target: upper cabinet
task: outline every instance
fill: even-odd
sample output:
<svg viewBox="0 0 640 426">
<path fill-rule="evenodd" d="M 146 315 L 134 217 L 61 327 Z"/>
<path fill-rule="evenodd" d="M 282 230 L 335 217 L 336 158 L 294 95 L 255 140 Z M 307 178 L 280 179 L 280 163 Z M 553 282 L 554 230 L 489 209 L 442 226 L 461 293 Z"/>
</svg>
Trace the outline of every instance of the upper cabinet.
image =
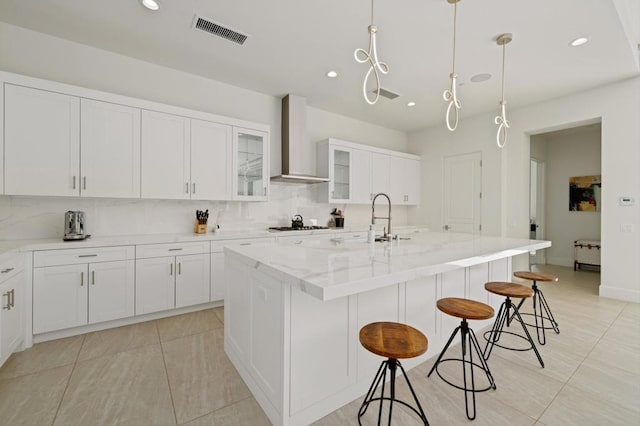
<svg viewBox="0 0 640 426">
<path fill-rule="evenodd" d="M 256 130 L 234 127 L 233 132 L 233 199 L 237 200 L 254 201 L 266 201 L 269 187 L 269 175 L 268 148 L 269 144 L 268 133 Z"/>
<path fill-rule="evenodd" d="M 4 147 L 0 147 L 0 194 L 17 195 L 206 200 L 231 200 L 266 201 L 269 188 L 269 126 L 175 107 L 8 73 L 0 71 L 0 133 L 4 133 Z"/>
<path fill-rule="evenodd" d="M 232 152 L 232 126 L 145 110 L 142 115 L 142 198 L 209 200 L 222 200 L 230 198 L 230 179 L 229 175 Z"/>
<path fill-rule="evenodd" d="M 140 198 L 140 109 L 116 104 L 87 99 L 81 99 L 81 132 L 80 195 L 92 197 Z"/>
<path fill-rule="evenodd" d="M 387 193 L 394 205 L 415 205 L 419 203 L 420 183 L 420 160 L 418 156 L 404 153 L 370 147 L 365 145 L 334 139 L 328 139 L 317 143 L 317 168 L 319 176 L 328 177 L 331 181 L 327 184 L 319 184 L 319 202 L 354 204 L 369 204 L 376 193 Z"/>
<path fill-rule="evenodd" d="M 142 115 L 142 174 L 141 193 L 143 198 L 176 199 L 190 199 L 191 190 L 190 177 L 190 120 L 184 117 L 165 113 L 143 110 Z"/>
<path fill-rule="evenodd" d="M 5 84 L 4 88 L 5 174 L 5 193 L 11 195 L 33 195 L 78 196 L 80 192 L 80 98 L 72 96 L 9 84 Z"/>
</svg>

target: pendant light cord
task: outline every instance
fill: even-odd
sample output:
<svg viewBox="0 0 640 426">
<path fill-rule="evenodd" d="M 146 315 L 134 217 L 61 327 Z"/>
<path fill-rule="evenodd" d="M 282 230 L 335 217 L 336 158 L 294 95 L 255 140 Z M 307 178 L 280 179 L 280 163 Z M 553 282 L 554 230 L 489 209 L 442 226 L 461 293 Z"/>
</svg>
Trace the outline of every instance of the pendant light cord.
<svg viewBox="0 0 640 426">
<path fill-rule="evenodd" d="M 371 0 L 371 23 L 368 28 L 369 36 L 369 50 L 365 51 L 364 49 L 359 48 L 354 51 L 354 59 L 359 63 L 368 63 L 370 67 L 364 78 L 362 89 L 365 100 L 368 104 L 373 105 L 378 101 L 381 89 L 378 71 L 383 74 L 386 74 L 390 71 L 388 65 L 384 62 L 379 61 L 377 53 L 376 38 L 377 29 L 373 22 L 374 12 L 374 0 Z M 371 100 L 367 94 L 367 83 L 372 74 L 375 81 L 376 86 L 375 95 Z"/>
<path fill-rule="evenodd" d="M 457 21 L 457 2 L 460 0 L 456 0 L 453 4 L 454 4 L 453 36 L 453 48 L 452 71 L 450 75 L 451 84 L 450 89 L 443 91 L 443 100 L 449 103 L 446 113 L 445 120 L 446 125 L 449 131 L 455 131 L 458 124 L 459 112 L 458 112 L 461 107 L 461 103 L 457 96 L 457 76 L 455 72 L 456 58 L 456 43 Z"/>
<path fill-rule="evenodd" d="M 505 44 L 503 44 L 502 47 L 503 50 L 502 55 L 502 80 L 501 99 L 504 104 L 504 97 L 505 77 L 505 61 L 506 53 Z"/>
<path fill-rule="evenodd" d="M 452 69 L 452 73 L 455 73 L 456 57 L 456 39 L 457 17 L 457 3 L 458 2 L 454 3 L 454 12 L 453 33 L 453 52 Z"/>
</svg>

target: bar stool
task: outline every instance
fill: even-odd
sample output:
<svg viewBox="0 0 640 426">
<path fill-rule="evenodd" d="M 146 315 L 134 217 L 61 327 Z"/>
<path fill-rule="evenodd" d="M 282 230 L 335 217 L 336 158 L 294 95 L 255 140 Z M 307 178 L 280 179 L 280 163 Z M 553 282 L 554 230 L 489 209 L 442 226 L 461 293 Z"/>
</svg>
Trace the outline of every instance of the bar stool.
<svg viewBox="0 0 640 426">
<path fill-rule="evenodd" d="M 460 298 L 444 298 L 437 301 L 437 306 L 439 310 L 449 315 L 462 319 L 461 324 L 455 328 L 444 348 L 427 376 L 428 378 L 435 370 L 440 378 L 448 384 L 465 392 L 465 406 L 467 418 L 474 421 L 476 415 L 476 404 L 475 393 L 497 388 L 495 382 L 488 365 L 480 349 L 478 341 L 473 330 L 468 325 L 467 320 L 484 320 L 494 317 L 494 311 L 492 307 L 483 303 L 472 300 Z M 448 361 L 461 361 L 463 368 L 463 386 L 458 385 L 444 378 L 437 369 L 440 364 Z M 459 331 L 461 335 L 462 358 L 442 358 Z M 489 383 L 487 387 L 479 389 L 475 388 L 474 366 L 484 371 Z M 470 368 L 470 374 L 471 388 L 467 384 L 467 364 Z M 470 413 L 468 395 L 472 395 L 473 409 Z M 474 351 L 480 363 L 474 362 L 473 355 Z M 467 347 L 469 359 L 467 361 Z"/>
<path fill-rule="evenodd" d="M 489 292 L 498 295 L 506 297 L 499 309 L 498 314 L 491 330 L 485 333 L 484 336 L 487 341 L 483 354 L 485 361 L 489 359 L 493 347 L 497 346 L 501 348 L 516 351 L 524 351 L 533 350 L 535 353 L 541 366 L 544 368 L 544 363 L 526 326 L 517 307 L 511 300 L 512 297 L 525 299 L 531 297 L 534 293 L 532 289 L 524 285 L 508 282 L 489 282 L 485 284 L 485 289 Z M 509 347 L 498 343 L 503 333 L 518 337 L 527 341 L 529 346 L 522 348 Z M 505 323 L 508 328 L 512 321 L 512 314 L 518 320 L 524 330 L 524 335 L 509 331 L 504 331 Z"/>
<path fill-rule="evenodd" d="M 546 345 L 546 338 L 545 329 L 553 329 L 556 334 L 560 333 L 558 324 L 553 315 L 542 291 L 537 287 L 537 281 L 544 282 L 558 282 L 557 276 L 550 274 L 526 271 L 518 271 L 513 274 L 519 278 L 532 281 L 533 299 L 533 304 L 534 314 L 522 313 L 521 315 L 533 316 L 536 324 L 525 323 L 528 325 L 536 328 L 538 342 L 542 345 Z M 517 307 L 519 311 L 526 299 L 523 298 L 519 303 Z M 545 320 L 549 321 L 552 326 L 545 326 Z"/>
<path fill-rule="evenodd" d="M 425 353 L 428 347 L 428 341 L 425 335 L 418 330 L 408 325 L 392 322 L 375 322 L 366 325 L 359 331 L 359 340 L 363 347 L 374 354 L 388 358 L 382 362 L 358 412 L 358 423 L 362 424 L 360 418 L 364 415 L 370 403 L 374 401 L 380 401 L 378 416 L 378 426 L 381 422 L 383 401 L 389 401 L 389 425 L 391 425 L 393 403 L 396 402 L 407 407 L 419 416 L 424 425 L 428 425 L 429 423 L 406 373 L 399 360 L 417 357 Z M 406 381 L 415 401 L 417 409 L 405 402 L 395 398 L 395 382 L 397 367 L 399 367 Z M 384 397 L 387 368 L 390 375 L 390 397 Z M 373 397 L 381 381 L 382 389 L 380 397 Z"/>
</svg>

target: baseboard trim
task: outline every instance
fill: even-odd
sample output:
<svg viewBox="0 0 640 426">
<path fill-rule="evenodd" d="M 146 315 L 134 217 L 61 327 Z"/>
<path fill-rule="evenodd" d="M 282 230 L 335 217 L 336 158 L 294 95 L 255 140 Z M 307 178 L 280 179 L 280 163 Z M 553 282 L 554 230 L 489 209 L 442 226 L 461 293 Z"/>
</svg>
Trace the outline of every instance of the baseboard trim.
<svg viewBox="0 0 640 426">
<path fill-rule="evenodd" d="M 546 264 L 571 267 L 573 268 L 574 264 L 574 259 L 572 258 L 558 257 L 552 257 L 547 255 L 546 260 Z"/>
<path fill-rule="evenodd" d="M 599 290 L 599 296 L 628 302 L 640 303 L 640 291 L 636 290 L 631 290 L 622 288 L 607 286 L 600 285 Z"/>
</svg>

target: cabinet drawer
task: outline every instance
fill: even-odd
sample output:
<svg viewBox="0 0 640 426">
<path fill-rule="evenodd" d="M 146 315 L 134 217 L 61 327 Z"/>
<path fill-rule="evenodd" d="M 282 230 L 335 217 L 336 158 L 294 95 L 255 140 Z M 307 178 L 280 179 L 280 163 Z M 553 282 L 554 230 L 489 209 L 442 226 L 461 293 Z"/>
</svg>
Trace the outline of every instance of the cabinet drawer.
<svg viewBox="0 0 640 426">
<path fill-rule="evenodd" d="M 210 246 L 209 241 L 205 241 L 201 242 L 177 243 L 143 245 L 136 246 L 136 259 L 150 258 L 179 255 L 185 255 L 209 253 L 210 251 Z"/>
<path fill-rule="evenodd" d="M 41 267 L 65 265 L 125 260 L 134 259 L 135 255 L 135 246 L 117 246 L 115 247 L 85 248 L 38 251 L 34 252 L 34 267 Z"/>
<path fill-rule="evenodd" d="M 0 256 L 0 284 L 6 281 L 19 273 L 23 268 L 23 254 L 17 253 L 13 253 Z"/>
<path fill-rule="evenodd" d="M 235 246 L 240 245 L 248 245 L 270 243 L 276 242 L 274 237 L 262 237 L 260 238 L 254 238 L 240 239 L 211 242 L 211 253 L 223 252 L 225 247 Z"/>
</svg>

